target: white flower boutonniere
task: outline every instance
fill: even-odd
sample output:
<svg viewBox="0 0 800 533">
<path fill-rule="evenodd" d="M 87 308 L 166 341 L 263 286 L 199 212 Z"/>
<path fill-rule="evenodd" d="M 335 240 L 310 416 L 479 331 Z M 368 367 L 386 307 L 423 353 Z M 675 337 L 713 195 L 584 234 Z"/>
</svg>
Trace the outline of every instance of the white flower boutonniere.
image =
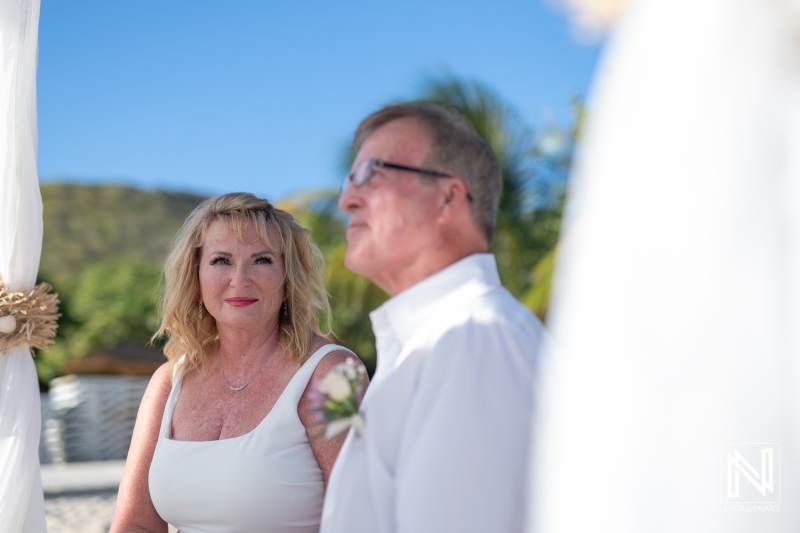
<svg viewBox="0 0 800 533">
<path fill-rule="evenodd" d="M 362 365 L 356 365 L 355 358 L 348 358 L 345 363 L 337 365 L 322 380 L 316 380 L 311 392 L 312 410 L 317 413 L 318 421 L 327 425 L 324 434 L 326 438 L 331 438 L 354 427 L 361 437 L 365 438 L 364 420 L 359 411 L 360 384 L 366 372 Z"/>
</svg>

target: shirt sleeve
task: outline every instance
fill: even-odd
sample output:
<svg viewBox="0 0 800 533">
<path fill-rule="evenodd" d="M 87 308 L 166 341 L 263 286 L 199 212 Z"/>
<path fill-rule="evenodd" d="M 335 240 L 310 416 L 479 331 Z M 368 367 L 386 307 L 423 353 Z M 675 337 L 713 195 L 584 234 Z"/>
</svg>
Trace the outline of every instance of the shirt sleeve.
<svg viewBox="0 0 800 533">
<path fill-rule="evenodd" d="M 404 433 L 398 466 L 396 512 L 398 533 L 438 533 L 455 530 L 460 533 L 519 532 L 523 530 L 528 450 L 533 397 L 533 382 L 539 332 L 512 322 L 477 323 L 473 321 L 445 335 L 430 350 Z"/>
</svg>

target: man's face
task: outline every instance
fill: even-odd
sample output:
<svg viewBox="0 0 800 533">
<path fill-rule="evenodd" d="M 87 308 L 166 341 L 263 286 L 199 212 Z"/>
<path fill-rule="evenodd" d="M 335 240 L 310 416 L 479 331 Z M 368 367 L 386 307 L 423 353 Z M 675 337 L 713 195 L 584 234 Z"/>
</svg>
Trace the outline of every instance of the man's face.
<svg viewBox="0 0 800 533">
<path fill-rule="evenodd" d="M 362 187 L 348 186 L 339 200 L 339 207 L 350 215 L 347 233 L 348 247 L 344 262 L 351 271 L 363 275 L 392 295 L 402 290 L 417 280 L 412 279 L 421 257 L 431 243 L 432 233 L 435 229 L 439 189 L 435 183 L 424 183 L 412 172 L 375 167 L 371 178 Z M 367 158 L 414 167 L 422 167 L 430 149 L 429 135 L 414 119 L 404 118 L 392 121 L 379 127 L 365 140 L 357 154 L 353 165 L 354 169 Z"/>
</svg>

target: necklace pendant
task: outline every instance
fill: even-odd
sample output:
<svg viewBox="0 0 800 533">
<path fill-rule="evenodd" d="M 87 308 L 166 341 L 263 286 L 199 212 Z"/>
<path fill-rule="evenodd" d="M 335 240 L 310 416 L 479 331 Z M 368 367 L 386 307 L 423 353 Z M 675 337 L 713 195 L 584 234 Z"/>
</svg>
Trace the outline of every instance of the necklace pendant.
<svg viewBox="0 0 800 533">
<path fill-rule="evenodd" d="M 256 372 L 247 382 L 240 386 L 232 386 L 225 376 L 225 370 L 222 361 L 222 356 L 220 352 L 217 360 L 217 364 L 221 372 L 224 381 L 231 391 L 236 392 L 243 390 L 259 375 L 266 365 L 278 344 L 278 338 L 276 337 L 271 348 L 263 362 Z M 274 330 L 278 325 L 277 321 Z"/>
</svg>

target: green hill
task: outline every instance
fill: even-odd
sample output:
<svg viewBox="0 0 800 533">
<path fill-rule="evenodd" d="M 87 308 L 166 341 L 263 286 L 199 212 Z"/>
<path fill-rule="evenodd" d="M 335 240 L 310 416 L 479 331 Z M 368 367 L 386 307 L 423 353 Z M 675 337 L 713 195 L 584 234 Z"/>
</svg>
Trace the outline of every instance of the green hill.
<svg viewBox="0 0 800 533">
<path fill-rule="evenodd" d="M 90 186 L 66 183 L 49 183 L 41 186 L 44 214 L 44 227 L 43 248 L 39 272 L 40 278 L 65 289 L 72 286 L 76 278 L 86 267 L 99 261 L 114 258 L 127 258 L 143 260 L 160 269 L 163 265 L 169 245 L 189 212 L 203 200 L 202 196 L 180 192 L 146 191 L 119 185 Z"/>
<path fill-rule="evenodd" d="M 205 197 L 180 192 L 146 191 L 119 185 L 92 186 L 64 183 L 49 183 L 41 186 L 44 225 L 43 246 L 38 278 L 51 283 L 61 299 L 58 335 L 49 352 L 38 352 L 35 363 L 41 380 L 45 383 L 63 372 L 64 365 L 97 350 L 110 349 L 122 343 L 145 345 L 158 325 L 158 294 L 159 276 L 171 242 L 188 215 Z"/>
</svg>

